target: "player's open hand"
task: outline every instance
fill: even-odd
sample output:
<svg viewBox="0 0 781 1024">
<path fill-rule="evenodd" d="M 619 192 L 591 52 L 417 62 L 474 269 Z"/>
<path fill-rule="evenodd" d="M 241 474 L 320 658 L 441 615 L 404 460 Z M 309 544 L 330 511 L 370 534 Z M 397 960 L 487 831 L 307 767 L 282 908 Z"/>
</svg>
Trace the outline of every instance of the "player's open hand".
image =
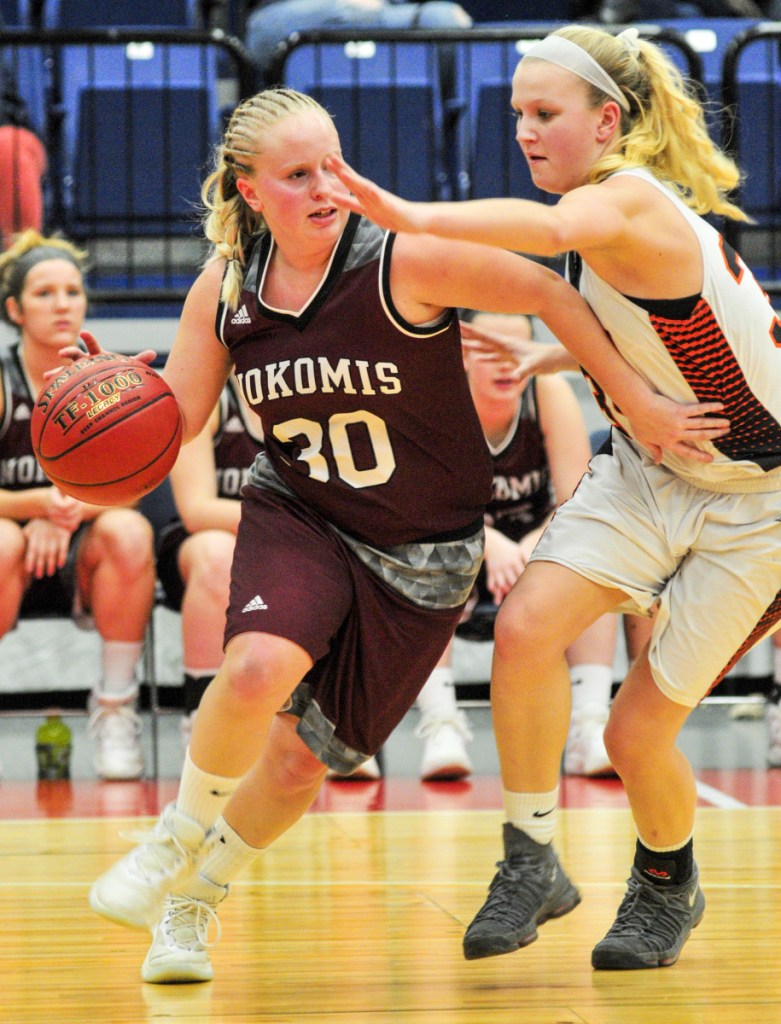
<svg viewBox="0 0 781 1024">
<path fill-rule="evenodd" d="M 716 415 L 724 410 L 721 402 L 711 402 L 684 404 L 675 402 L 661 395 L 653 395 L 646 412 L 639 422 L 631 421 L 632 431 L 637 440 L 651 452 L 655 462 L 661 462 L 665 450 L 700 463 L 711 463 L 714 457 L 699 446 L 703 442 L 714 441 L 730 432 L 730 420 Z"/>
<path fill-rule="evenodd" d="M 396 232 L 417 233 L 424 230 L 419 210 L 423 205 L 399 198 L 358 173 L 352 168 L 338 154 L 330 154 L 326 159 L 326 166 L 346 187 L 350 191 L 335 190 L 331 198 L 335 204 L 365 216 L 381 227 Z"/>
<path fill-rule="evenodd" d="M 44 373 L 44 378 L 47 382 L 57 376 L 64 368 L 65 364 L 75 362 L 86 357 L 99 355 L 107 353 L 92 333 L 88 331 L 80 331 L 80 338 L 84 346 L 72 345 L 59 350 L 59 356 L 63 360 L 63 364 Z M 156 350 L 146 349 L 129 358 L 136 361 L 143 365 L 151 365 L 157 355 Z"/>
<path fill-rule="evenodd" d="M 44 518 L 34 518 L 26 523 L 23 528 L 26 545 L 24 562 L 26 571 L 35 579 L 52 576 L 65 565 L 72 535 L 71 531 Z"/>
<path fill-rule="evenodd" d="M 563 370 L 579 370 L 579 364 L 559 342 L 551 343 L 522 339 L 509 334 L 503 334 L 479 328 L 470 322 L 460 321 L 462 346 L 479 358 L 499 362 L 507 360 L 515 364 L 511 375 L 522 380 L 534 375 L 559 372 Z"/>
</svg>

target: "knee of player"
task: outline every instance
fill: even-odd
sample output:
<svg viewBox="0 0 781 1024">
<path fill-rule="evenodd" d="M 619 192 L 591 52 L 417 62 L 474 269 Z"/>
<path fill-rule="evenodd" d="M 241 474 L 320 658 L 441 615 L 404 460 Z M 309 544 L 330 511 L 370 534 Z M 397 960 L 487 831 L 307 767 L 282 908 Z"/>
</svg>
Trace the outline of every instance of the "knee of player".
<svg viewBox="0 0 781 1024">
<path fill-rule="evenodd" d="M 287 665 L 284 655 L 277 650 L 277 639 L 261 633 L 245 633 L 234 638 L 229 644 L 224 662 L 225 684 L 232 698 L 237 704 L 254 705 L 267 705 L 271 713 L 275 713 L 282 705 L 298 682 L 297 671 Z"/>
<path fill-rule="evenodd" d="M 269 763 L 276 776 L 275 782 L 281 791 L 292 794 L 302 790 L 307 790 L 315 783 L 325 777 L 327 769 L 299 739 L 297 744 L 288 746 L 280 756 L 269 758 Z"/>
<path fill-rule="evenodd" d="M 549 645 L 552 641 L 551 621 L 541 614 L 541 609 L 532 602 L 515 593 L 504 601 L 497 615 L 494 630 L 495 651 L 501 657 L 512 658 L 532 649 L 539 649 L 541 644 Z"/>
<path fill-rule="evenodd" d="M 648 741 L 654 742 L 651 734 L 646 734 L 644 729 L 637 729 L 621 715 L 611 714 L 606 725 L 603 738 L 608 756 L 612 765 L 621 776 L 630 775 L 635 767 L 643 770 L 648 761 Z"/>
<path fill-rule="evenodd" d="M 26 540 L 21 525 L 13 520 L 9 519 L 0 519 L 0 567 L 4 568 L 4 579 L 17 568 L 21 569 L 26 548 Z"/>
<path fill-rule="evenodd" d="M 144 572 L 154 572 L 154 538 L 152 524 L 140 513 L 132 509 L 113 508 L 99 515 L 92 525 L 96 541 L 103 547 L 104 557 L 114 562 L 117 571 L 136 576 Z"/>
<path fill-rule="evenodd" d="M 188 539 L 188 543 L 193 542 L 192 551 L 187 555 L 190 566 L 188 586 L 192 586 L 203 592 L 214 594 L 226 604 L 230 580 L 230 574 L 235 540 L 234 536 L 226 531 L 208 530 L 200 533 Z"/>
</svg>

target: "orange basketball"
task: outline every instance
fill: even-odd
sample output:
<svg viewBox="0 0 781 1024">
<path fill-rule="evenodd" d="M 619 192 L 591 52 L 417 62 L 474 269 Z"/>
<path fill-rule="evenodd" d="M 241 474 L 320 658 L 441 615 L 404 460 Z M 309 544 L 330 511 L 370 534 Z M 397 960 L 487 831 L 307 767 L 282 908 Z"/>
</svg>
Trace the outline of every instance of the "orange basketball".
<svg viewBox="0 0 781 1024">
<path fill-rule="evenodd" d="M 76 361 L 66 367 L 40 391 L 31 419 L 31 432 L 35 454 L 46 476 L 65 493 L 89 503 L 100 505 L 130 504 L 156 487 L 167 475 L 175 461 L 181 444 L 182 426 L 178 405 L 170 388 L 154 369 L 121 355 L 103 353 Z"/>
</svg>

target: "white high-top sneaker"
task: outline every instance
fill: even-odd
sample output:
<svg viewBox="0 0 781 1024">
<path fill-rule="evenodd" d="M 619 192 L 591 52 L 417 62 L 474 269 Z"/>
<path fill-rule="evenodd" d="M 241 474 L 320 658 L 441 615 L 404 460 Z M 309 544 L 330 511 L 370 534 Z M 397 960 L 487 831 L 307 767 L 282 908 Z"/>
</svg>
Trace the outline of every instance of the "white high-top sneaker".
<svg viewBox="0 0 781 1024">
<path fill-rule="evenodd" d="M 568 775 L 591 776 L 610 776 L 615 774 L 604 744 L 604 732 L 609 713 L 608 709 L 595 705 L 588 705 L 572 713 L 571 723 L 564 756 L 564 773 Z"/>
<path fill-rule="evenodd" d="M 450 713 L 424 715 L 415 732 L 416 736 L 424 740 L 424 746 L 420 774 L 422 781 L 449 780 L 457 780 L 469 776 L 474 769 L 466 750 L 466 742 L 473 740 L 473 735 L 468 725 L 465 713 L 461 709 Z"/>
<path fill-rule="evenodd" d="M 87 733 L 94 742 L 93 760 L 96 774 L 104 780 L 127 780 L 141 778 L 144 770 L 144 757 L 141 742 L 141 720 L 136 709 L 138 689 L 134 686 L 118 694 L 104 693 L 98 687 L 92 692 L 89 703 L 90 716 Z"/>
<path fill-rule="evenodd" d="M 768 703 L 767 708 L 767 721 L 769 730 L 767 763 L 769 767 L 781 767 L 781 706 L 774 703 Z"/>
<path fill-rule="evenodd" d="M 142 967 L 142 977 L 145 982 L 158 984 L 167 983 L 202 982 L 211 980 L 214 974 L 208 951 L 219 941 L 221 931 L 215 907 L 228 895 L 228 888 L 216 885 L 200 875 L 187 884 L 186 892 L 169 895 L 165 900 L 162 916 L 153 932 L 153 940 Z M 214 925 L 214 938 L 209 940 L 209 930 Z"/>
<path fill-rule="evenodd" d="M 168 804 L 151 831 L 126 836 L 138 840 L 139 844 L 99 878 L 90 889 L 89 900 L 93 910 L 116 923 L 135 928 L 154 929 L 160 919 L 163 902 L 170 893 L 177 890 L 193 876 L 212 847 L 216 834 L 212 831 L 207 834 L 200 824 L 179 812 L 173 804 Z"/>
</svg>

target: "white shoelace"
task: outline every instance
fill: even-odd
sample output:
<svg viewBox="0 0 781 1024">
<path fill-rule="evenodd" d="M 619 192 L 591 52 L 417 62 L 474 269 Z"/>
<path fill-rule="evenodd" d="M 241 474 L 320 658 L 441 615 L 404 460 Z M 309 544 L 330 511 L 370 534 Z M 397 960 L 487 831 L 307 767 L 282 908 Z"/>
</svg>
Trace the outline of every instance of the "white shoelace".
<svg viewBox="0 0 781 1024">
<path fill-rule="evenodd" d="M 151 830 L 132 830 L 120 832 L 121 838 L 139 844 L 132 853 L 132 864 L 138 874 L 147 882 L 154 882 L 169 874 L 171 866 L 182 858 L 188 862 L 191 858 L 191 851 L 170 831 L 160 822 Z"/>
<path fill-rule="evenodd" d="M 182 895 L 168 897 L 163 920 L 163 929 L 166 935 L 170 937 L 176 946 L 190 950 L 213 948 L 219 942 L 221 935 L 221 924 L 215 909 L 206 901 Z M 210 926 L 214 926 L 215 936 L 209 941 Z"/>
<path fill-rule="evenodd" d="M 133 743 L 142 731 L 142 720 L 132 705 L 105 706 L 98 705 L 90 716 L 88 724 L 88 734 L 91 739 L 109 740 L 115 742 Z"/>
</svg>

